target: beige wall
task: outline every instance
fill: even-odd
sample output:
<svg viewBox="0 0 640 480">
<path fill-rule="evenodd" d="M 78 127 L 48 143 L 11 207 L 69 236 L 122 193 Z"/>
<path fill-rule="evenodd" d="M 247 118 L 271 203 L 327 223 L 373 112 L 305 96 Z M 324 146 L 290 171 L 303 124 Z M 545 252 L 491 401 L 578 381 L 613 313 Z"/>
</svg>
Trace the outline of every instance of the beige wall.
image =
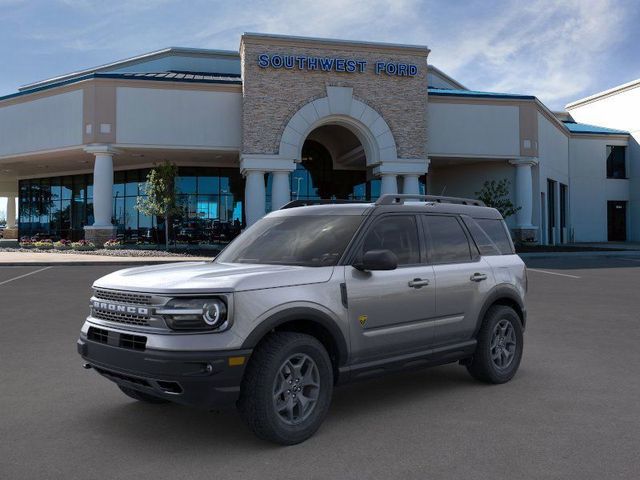
<svg viewBox="0 0 640 480">
<path fill-rule="evenodd" d="M 242 97 L 240 91 L 203 91 L 199 90 L 122 87 L 118 87 L 116 93 L 117 103 L 116 116 L 117 132 L 116 139 L 118 144 L 149 145 L 164 145 L 194 147 L 205 147 L 234 150 L 240 150 L 241 140 Z"/>
<path fill-rule="evenodd" d="M 427 143 L 430 155 L 457 155 L 510 156 L 514 158 L 520 156 L 519 109 L 517 105 L 484 104 L 476 103 L 447 103 L 440 101 L 430 101 L 428 111 L 428 128 Z"/>
<path fill-rule="evenodd" d="M 15 154 L 79 145 L 83 143 L 83 93 L 82 88 L 68 92 L 35 99 L 18 103 L 11 102 L 4 106 L 0 106 L 0 157 Z"/>
<path fill-rule="evenodd" d="M 425 141 L 426 133 L 427 79 L 427 50 L 392 48 L 375 45 L 371 46 L 351 45 L 347 42 L 340 44 L 330 44 L 307 42 L 298 43 L 296 39 L 286 42 L 266 37 L 243 37 L 241 52 L 243 72 L 243 154 L 277 154 L 282 133 L 288 121 L 295 112 L 310 101 L 327 96 L 327 86 L 353 87 L 353 97 L 364 102 L 379 113 L 388 124 L 396 142 L 398 158 L 426 159 Z M 264 68 L 258 67 L 258 55 L 263 53 L 274 54 L 317 56 L 367 60 L 367 73 L 348 73 Z M 376 61 L 392 61 L 418 65 L 418 74 L 414 77 L 393 77 L 383 74 L 377 75 L 372 71 Z"/>
</svg>

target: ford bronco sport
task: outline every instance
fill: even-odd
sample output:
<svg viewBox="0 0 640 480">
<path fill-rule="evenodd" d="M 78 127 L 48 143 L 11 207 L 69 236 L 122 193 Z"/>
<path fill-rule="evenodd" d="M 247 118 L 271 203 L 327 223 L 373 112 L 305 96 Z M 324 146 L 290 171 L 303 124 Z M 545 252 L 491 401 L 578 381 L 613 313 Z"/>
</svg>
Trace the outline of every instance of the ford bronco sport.
<svg viewBox="0 0 640 480">
<path fill-rule="evenodd" d="M 374 203 L 353 203 L 300 206 L 297 201 L 265 216 L 226 247 L 214 261 L 171 264 L 133 268 L 111 273 L 95 282 L 89 313 L 76 346 L 86 365 L 113 382 L 128 396 L 147 403 L 173 402 L 210 409 L 236 404 L 251 429 L 263 439 L 282 444 L 294 444 L 309 438 L 320 426 L 329 408 L 334 385 L 392 371 L 459 362 L 478 380 L 499 385 L 512 379 L 521 361 L 525 321 L 526 269 L 515 251 L 507 228 L 499 212 L 475 200 L 428 196 L 384 195 Z"/>
</svg>

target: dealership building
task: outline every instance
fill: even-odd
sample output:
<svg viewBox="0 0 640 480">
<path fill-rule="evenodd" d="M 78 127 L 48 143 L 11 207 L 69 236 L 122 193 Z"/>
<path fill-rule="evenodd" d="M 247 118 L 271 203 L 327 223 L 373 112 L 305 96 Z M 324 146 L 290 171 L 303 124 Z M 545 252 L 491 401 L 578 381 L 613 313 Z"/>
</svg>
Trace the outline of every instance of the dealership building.
<svg viewBox="0 0 640 480">
<path fill-rule="evenodd" d="M 389 44 L 244 33 L 238 51 L 170 48 L 22 86 L 17 93 L 0 97 L 0 196 L 9 197 L 7 237 L 42 235 L 56 238 L 104 240 L 117 236 L 128 241 L 154 241 L 160 219 L 144 215 L 135 208 L 149 168 L 168 159 L 179 167 L 176 183 L 183 212 L 172 226 L 176 233 L 198 241 L 223 243 L 266 213 L 294 199 L 327 198 L 373 200 L 385 192 L 474 197 L 486 180 L 508 180 L 511 200 L 520 210 L 507 220 L 515 238 L 547 244 L 640 240 L 638 150 L 640 81 L 569 104 L 566 112 L 552 112 L 534 96 L 472 91 L 428 62 L 429 49 L 423 46 Z"/>
</svg>

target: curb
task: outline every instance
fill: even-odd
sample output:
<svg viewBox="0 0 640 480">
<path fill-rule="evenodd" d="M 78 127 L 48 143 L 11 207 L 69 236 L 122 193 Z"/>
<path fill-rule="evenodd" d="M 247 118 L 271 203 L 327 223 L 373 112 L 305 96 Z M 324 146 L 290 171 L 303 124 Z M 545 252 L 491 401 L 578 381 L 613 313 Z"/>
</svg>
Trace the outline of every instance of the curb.
<svg viewBox="0 0 640 480">
<path fill-rule="evenodd" d="M 22 262 L 0 262 L 0 268 L 4 266 L 12 267 L 41 266 L 99 266 L 103 265 L 108 266 L 136 266 L 153 265 L 170 263 L 191 262 L 204 260 L 188 260 L 182 259 L 174 260 L 169 259 L 165 260 L 132 261 L 115 260 L 97 261 L 74 261 L 48 262 L 44 261 Z"/>
<path fill-rule="evenodd" d="M 617 250 L 615 251 L 592 251 L 570 252 L 532 252 L 517 254 L 524 259 L 530 258 L 529 259 L 539 258 L 537 259 L 552 258 L 556 259 L 559 258 L 591 257 L 627 257 L 640 258 L 640 251 L 636 250 Z"/>
</svg>

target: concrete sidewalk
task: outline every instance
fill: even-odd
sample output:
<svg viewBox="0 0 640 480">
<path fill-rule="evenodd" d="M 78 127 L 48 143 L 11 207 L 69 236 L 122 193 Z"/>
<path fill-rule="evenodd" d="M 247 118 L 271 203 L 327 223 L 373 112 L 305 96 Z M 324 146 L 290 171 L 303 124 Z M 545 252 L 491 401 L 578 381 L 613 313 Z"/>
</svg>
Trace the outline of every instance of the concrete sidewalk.
<svg viewBox="0 0 640 480">
<path fill-rule="evenodd" d="M 72 253 L 47 253 L 25 252 L 0 252 L 0 267 L 5 266 L 41 266 L 52 265 L 119 265 L 142 264 L 155 264 L 162 263 L 211 260 L 214 256 L 208 257 L 182 256 L 143 256 L 135 257 Z"/>
</svg>

